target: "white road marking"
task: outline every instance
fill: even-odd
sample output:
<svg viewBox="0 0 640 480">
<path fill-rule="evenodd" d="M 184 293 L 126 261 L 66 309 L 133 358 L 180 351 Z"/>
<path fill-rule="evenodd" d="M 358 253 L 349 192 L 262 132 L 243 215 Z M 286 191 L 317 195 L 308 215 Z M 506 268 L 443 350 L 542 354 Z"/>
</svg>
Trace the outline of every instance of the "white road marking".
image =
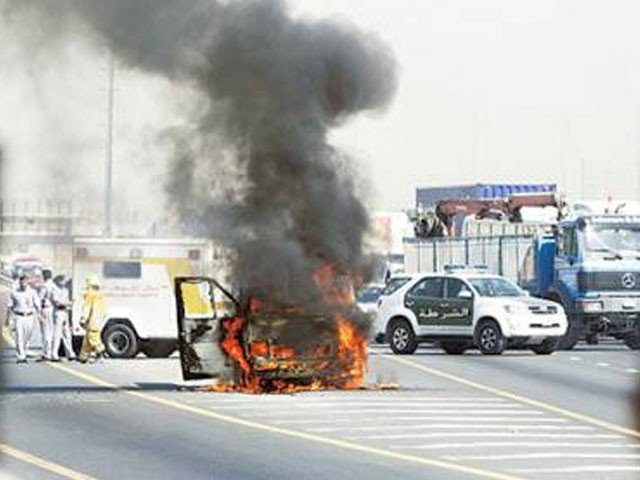
<svg viewBox="0 0 640 480">
<path fill-rule="evenodd" d="M 506 399 L 485 397 L 440 397 L 436 396 L 426 397 L 400 396 L 393 392 L 387 392 L 383 395 L 373 392 L 363 392 L 350 397 L 344 396 L 324 396 L 319 391 L 317 396 L 311 396 L 306 393 L 302 393 L 287 395 L 250 395 L 217 393 L 195 394 L 193 399 L 204 400 L 208 403 L 228 403 L 232 404 L 253 403 L 298 403 L 302 402 L 312 404 L 322 403 L 327 401 L 345 404 L 380 400 L 386 403 L 407 402 L 419 402 L 427 404 L 431 402 L 458 402 L 475 404 L 482 403 L 500 404 L 509 403 Z"/>
<path fill-rule="evenodd" d="M 616 472 L 640 472 L 640 466 L 630 465 L 621 466 L 607 465 L 588 465 L 584 466 L 551 468 L 536 468 L 514 469 L 510 471 L 521 473 L 575 473 L 598 472 L 603 472 L 607 473 Z"/>
<path fill-rule="evenodd" d="M 336 407 L 340 408 L 345 407 L 351 408 L 356 407 L 379 407 L 380 411 L 384 411 L 384 407 L 405 407 L 409 408 L 418 407 L 447 407 L 456 408 L 462 410 L 469 410 L 475 412 L 479 406 L 472 403 L 438 402 L 429 403 L 407 402 L 396 402 L 391 405 L 385 402 L 363 402 L 359 403 L 353 402 L 345 402 L 343 403 L 335 402 L 333 403 L 299 403 L 287 405 L 288 408 L 305 409 L 310 409 L 322 407 Z M 252 404 L 232 405 L 220 405 L 215 408 L 222 410 L 236 410 L 254 408 L 264 409 L 266 408 L 279 409 L 284 406 L 281 404 L 265 404 L 256 402 Z M 504 411 L 504 409 L 522 411 L 525 407 L 515 404 L 503 404 L 497 405 L 482 405 L 480 408 L 492 410 L 499 410 Z"/>
<path fill-rule="evenodd" d="M 640 373 L 640 370 L 635 368 L 628 368 L 624 370 L 628 373 Z"/>
<path fill-rule="evenodd" d="M 298 415 L 309 416 L 310 414 L 317 415 L 322 414 L 326 416 L 339 415 L 352 415 L 356 414 L 367 415 L 376 415 L 378 419 L 384 419 L 384 414 L 391 413 L 401 414 L 412 413 L 422 413 L 448 415 L 454 415 L 462 412 L 458 409 L 453 410 L 437 409 L 416 409 L 409 412 L 405 409 L 378 409 L 368 410 L 364 409 L 350 410 L 328 410 L 323 412 L 293 411 L 282 414 L 279 409 L 272 412 L 274 413 L 254 413 L 247 410 L 247 414 L 257 417 L 286 417 Z M 542 412 L 527 410 L 474 410 L 473 413 L 477 415 L 521 415 L 525 416 L 530 415 L 543 415 Z M 209 407 L 215 410 L 217 407 Z"/>
<path fill-rule="evenodd" d="M 590 426 L 544 425 L 522 425 L 504 424 L 500 425 L 481 423 L 483 424 L 464 423 L 460 424 L 448 423 L 432 423 L 423 425 L 388 425 L 368 426 L 362 427 L 358 426 L 348 427 L 329 427 L 307 428 L 308 431 L 319 432 L 341 432 L 370 431 L 381 431 L 398 430 L 405 431 L 412 430 L 449 429 L 453 430 L 460 429 L 467 429 L 472 430 L 476 429 L 489 430 L 547 430 L 551 431 L 555 430 L 560 431 L 592 431 L 596 429 Z"/>
<path fill-rule="evenodd" d="M 568 358 L 572 361 L 579 361 L 583 360 L 580 358 L 582 357 L 572 356 Z"/>
<path fill-rule="evenodd" d="M 609 363 L 603 362 L 599 362 L 598 361 L 597 366 L 602 367 L 609 367 L 610 365 Z"/>
<path fill-rule="evenodd" d="M 636 453 L 572 453 L 564 452 L 560 453 L 554 452 L 545 452 L 541 453 L 512 454 L 502 455 L 473 455 L 451 456 L 442 456 L 449 460 L 518 460 L 541 459 L 640 459 L 640 454 Z"/>
<path fill-rule="evenodd" d="M 289 424 L 294 425 L 304 425 L 327 424 L 332 425 L 336 423 L 352 423 L 356 424 L 367 423 L 374 423 L 379 426 L 382 420 L 394 422 L 405 421 L 409 422 L 422 421 L 441 421 L 443 416 L 404 416 L 392 417 L 360 418 L 339 418 L 319 419 L 281 420 L 272 421 L 273 423 L 285 425 Z M 498 417 L 486 417 L 481 420 L 484 422 L 506 422 L 510 421 L 519 422 L 545 423 L 566 424 L 570 422 L 566 419 L 550 418 L 539 418 L 496 416 Z M 478 416 L 451 416 L 446 419 L 452 422 L 473 422 L 478 420 Z"/>
<path fill-rule="evenodd" d="M 479 438 L 533 438 L 594 439 L 623 439 L 623 436 L 614 434 L 585 434 L 567 433 L 567 434 L 545 433 L 488 432 L 445 432 L 441 433 L 399 434 L 377 435 L 364 435 L 345 437 L 351 440 L 388 440 L 409 439 L 432 438 L 447 438 L 458 437 L 462 438 L 466 437 Z"/>
<path fill-rule="evenodd" d="M 391 446 L 392 449 L 405 450 L 426 450 L 449 449 L 461 449 L 494 448 L 564 448 L 584 450 L 591 448 L 598 449 L 636 449 L 640 448 L 640 444 L 606 443 L 596 443 L 588 442 L 584 443 L 568 442 L 522 442 L 513 440 L 508 442 L 499 441 L 501 442 L 482 442 L 460 443 L 444 443 L 420 445 L 401 445 Z"/>
</svg>

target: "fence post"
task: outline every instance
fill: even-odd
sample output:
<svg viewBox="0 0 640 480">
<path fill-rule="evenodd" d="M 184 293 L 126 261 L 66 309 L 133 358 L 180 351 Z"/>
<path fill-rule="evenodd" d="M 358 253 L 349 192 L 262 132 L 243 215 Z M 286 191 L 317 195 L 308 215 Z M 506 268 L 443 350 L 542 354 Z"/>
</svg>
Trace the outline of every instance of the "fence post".
<svg viewBox="0 0 640 480">
<path fill-rule="evenodd" d="M 465 237 L 465 264 L 468 266 L 470 264 L 469 255 L 469 238 L 467 237 Z"/>
<path fill-rule="evenodd" d="M 498 268 L 499 272 L 498 272 L 501 277 L 504 273 L 503 262 L 503 243 L 504 237 L 499 237 L 498 240 Z"/>
</svg>

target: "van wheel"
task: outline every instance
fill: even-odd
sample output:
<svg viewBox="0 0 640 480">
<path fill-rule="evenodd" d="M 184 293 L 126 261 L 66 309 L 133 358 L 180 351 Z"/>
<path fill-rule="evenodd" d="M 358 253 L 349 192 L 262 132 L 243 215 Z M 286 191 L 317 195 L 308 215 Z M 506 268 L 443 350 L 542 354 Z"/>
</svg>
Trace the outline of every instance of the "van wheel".
<svg viewBox="0 0 640 480">
<path fill-rule="evenodd" d="M 418 344 L 415 334 L 410 324 L 405 320 L 396 320 L 391 324 L 388 337 L 391 349 L 396 354 L 413 354 L 417 348 Z"/>
<path fill-rule="evenodd" d="M 466 349 L 469 348 L 469 344 L 466 342 L 444 341 L 446 342 L 440 342 L 440 346 L 447 354 L 452 355 L 458 355 L 463 354 Z"/>
<path fill-rule="evenodd" d="M 121 323 L 112 323 L 103 331 L 103 341 L 108 355 L 113 358 L 133 358 L 138 352 L 138 340 L 136 334 L 132 328 L 125 324 Z"/>
<path fill-rule="evenodd" d="M 548 355 L 553 353 L 556 351 L 558 343 L 558 338 L 554 337 L 550 337 L 543 340 L 542 344 L 532 346 L 531 349 L 533 352 L 539 355 Z"/>
<path fill-rule="evenodd" d="M 141 346 L 142 351 L 147 357 L 152 358 L 166 358 L 170 356 L 176 349 L 177 345 L 173 342 L 162 342 L 150 341 Z"/>
<path fill-rule="evenodd" d="M 506 341 L 497 322 L 493 320 L 485 320 L 478 326 L 476 337 L 476 343 L 481 352 L 486 355 L 499 355 L 506 349 Z"/>
</svg>

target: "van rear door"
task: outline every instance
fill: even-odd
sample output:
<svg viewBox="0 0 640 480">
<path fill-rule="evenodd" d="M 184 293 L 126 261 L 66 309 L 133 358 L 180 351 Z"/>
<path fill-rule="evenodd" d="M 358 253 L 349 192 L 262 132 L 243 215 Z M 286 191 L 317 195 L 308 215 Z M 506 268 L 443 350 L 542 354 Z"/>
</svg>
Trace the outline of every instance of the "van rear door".
<svg viewBox="0 0 640 480">
<path fill-rule="evenodd" d="M 220 346 L 221 334 L 221 319 L 236 317 L 238 310 L 238 305 L 235 299 L 213 279 L 204 277 L 176 277 L 175 282 L 175 290 L 179 339 L 179 347 L 183 377 L 185 380 L 217 378 L 232 374 L 232 367 Z"/>
</svg>

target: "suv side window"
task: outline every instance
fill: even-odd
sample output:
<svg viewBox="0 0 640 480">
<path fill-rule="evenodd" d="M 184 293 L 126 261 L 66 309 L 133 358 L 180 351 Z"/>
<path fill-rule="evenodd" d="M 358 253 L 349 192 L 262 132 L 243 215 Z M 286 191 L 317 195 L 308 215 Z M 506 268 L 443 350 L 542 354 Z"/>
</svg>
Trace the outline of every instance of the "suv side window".
<svg viewBox="0 0 640 480">
<path fill-rule="evenodd" d="M 446 298 L 451 299 L 458 298 L 459 294 L 464 291 L 469 291 L 471 294 L 471 291 L 467 285 L 462 281 L 458 279 L 449 278 L 446 282 Z"/>
<path fill-rule="evenodd" d="M 444 278 L 438 277 L 434 278 L 426 278 L 416 284 L 409 292 L 410 295 L 428 298 L 443 298 L 444 282 Z"/>
</svg>

